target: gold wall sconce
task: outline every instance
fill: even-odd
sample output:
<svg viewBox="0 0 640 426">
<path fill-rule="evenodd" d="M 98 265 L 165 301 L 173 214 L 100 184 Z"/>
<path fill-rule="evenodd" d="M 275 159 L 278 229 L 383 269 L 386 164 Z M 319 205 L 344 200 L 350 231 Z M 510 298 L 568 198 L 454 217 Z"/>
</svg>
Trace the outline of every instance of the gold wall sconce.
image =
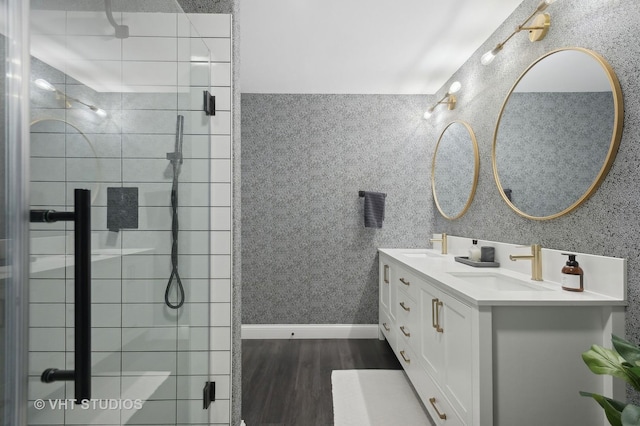
<svg viewBox="0 0 640 426">
<path fill-rule="evenodd" d="M 529 30 L 529 40 L 532 42 L 543 40 L 546 35 L 550 26 L 550 15 L 547 13 L 542 13 L 548 6 L 557 0 L 543 0 L 537 7 L 533 13 L 521 24 L 502 42 L 497 44 L 495 48 L 485 53 L 481 58 L 481 62 L 483 65 L 487 65 L 492 62 L 495 57 L 503 48 L 506 43 L 516 34 L 524 30 Z M 532 19 L 531 26 L 526 26 Z"/>
<path fill-rule="evenodd" d="M 428 109 L 424 114 L 424 118 L 427 119 L 432 115 L 436 107 L 441 104 L 446 104 L 449 111 L 455 109 L 457 101 L 456 97 L 453 95 L 461 89 L 461 83 L 455 80 L 451 85 L 447 93 L 435 104 Z"/>
<path fill-rule="evenodd" d="M 76 103 L 82 105 L 92 111 L 99 116 L 103 118 L 107 116 L 107 112 L 101 108 L 91 104 L 86 103 L 76 98 L 72 97 L 68 95 L 64 92 L 58 89 L 46 80 L 42 79 L 37 79 L 33 82 L 36 86 L 43 90 L 53 92 L 56 94 L 57 99 L 61 99 L 64 100 L 66 108 L 72 108 L 72 103 Z"/>
</svg>

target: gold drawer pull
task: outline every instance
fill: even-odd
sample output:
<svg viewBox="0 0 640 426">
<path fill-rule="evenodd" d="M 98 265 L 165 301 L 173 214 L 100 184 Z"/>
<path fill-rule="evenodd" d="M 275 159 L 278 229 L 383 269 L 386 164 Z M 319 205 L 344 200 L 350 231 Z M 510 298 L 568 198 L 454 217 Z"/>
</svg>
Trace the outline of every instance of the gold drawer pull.
<svg viewBox="0 0 640 426">
<path fill-rule="evenodd" d="M 404 285 L 409 286 L 410 286 L 410 282 L 405 280 L 404 278 L 401 278 L 399 279 Z"/>
<path fill-rule="evenodd" d="M 405 326 L 401 326 L 400 329 L 402 332 L 406 337 L 410 337 L 410 333 L 405 330 Z"/>
<path fill-rule="evenodd" d="M 384 282 L 385 284 L 389 284 L 389 265 L 384 264 Z"/>
<path fill-rule="evenodd" d="M 436 412 L 440 419 L 446 420 L 447 418 L 446 414 L 440 412 L 436 406 L 435 404 L 436 400 L 436 398 L 429 398 L 429 401 Z"/>
<path fill-rule="evenodd" d="M 408 364 L 410 363 L 410 359 L 405 356 L 405 352 L 404 351 L 400 351 L 400 354 L 405 362 Z"/>
<path fill-rule="evenodd" d="M 405 306 L 404 302 L 400 302 L 400 306 L 406 311 L 408 312 L 410 311 L 410 307 Z"/>
<path fill-rule="evenodd" d="M 390 331 L 391 330 L 388 326 L 387 323 L 383 323 L 383 326 L 386 331 Z"/>
<path fill-rule="evenodd" d="M 443 333 L 443 329 L 440 325 L 439 322 L 440 314 L 440 310 L 439 308 L 443 306 L 443 302 L 438 300 L 436 304 L 436 331 L 440 333 Z"/>
</svg>

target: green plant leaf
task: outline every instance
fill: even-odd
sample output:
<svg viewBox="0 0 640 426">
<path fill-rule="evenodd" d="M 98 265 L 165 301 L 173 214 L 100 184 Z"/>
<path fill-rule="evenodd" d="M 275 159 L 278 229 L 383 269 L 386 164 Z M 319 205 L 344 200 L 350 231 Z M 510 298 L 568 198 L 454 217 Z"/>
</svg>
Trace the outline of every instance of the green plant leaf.
<svg viewBox="0 0 640 426">
<path fill-rule="evenodd" d="M 627 404 L 623 403 L 619 401 L 604 397 L 604 396 L 597 394 L 580 391 L 580 394 L 583 396 L 591 397 L 598 402 L 598 403 L 604 410 L 607 418 L 611 426 L 627 426 L 622 424 L 622 414 Z"/>
<path fill-rule="evenodd" d="M 630 366 L 632 367 L 628 367 L 628 371 L 629 371 L 633 374 L 639 378 L 640 378 L 640 366 Z"/>
<path fill-rule="evenodd" d="M 622 426 L 640 426 L 640 407 L 632 404 L 628 404 L 623 410 L 621 414 L 621 418 Z"/>
<path fill-rule="evenodd" d="M 621 366 L 626 373 L 629 380 L 628 381 L 636 390 L 640 390 L 640 367 L 635 367 L 628 363 L 625 363 Z"/>
<path fill-rule="evenodd" d="M 630 342 L 615 335 L 612 335 L 612 342 L 613 346 L 618 353 L 629 363 L 635 366 L 640 366 L 640 347 L 635 345 Z"/>
<path fill-rule="evenodd" d="M 630 383 L 631 383 L 627 373 L 623 368 L 622 365 L 625 361 L 616 351 L 602 347 L 594 344 L 590 349 L 582 354 L 582 358 L 592 372 L 596 374 L 608 374 L 622 379 Z"/>
</svg>

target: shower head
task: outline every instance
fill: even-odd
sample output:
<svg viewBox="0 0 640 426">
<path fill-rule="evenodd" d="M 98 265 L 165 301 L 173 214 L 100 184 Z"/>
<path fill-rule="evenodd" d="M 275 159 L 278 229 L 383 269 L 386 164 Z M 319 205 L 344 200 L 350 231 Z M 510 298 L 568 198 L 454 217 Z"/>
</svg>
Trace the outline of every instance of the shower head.
<svg viewBox="0 0 640 426">
<path fill-rule="evenodd" d="M 109 22 L 115 30 L 115 34 L 116 38 L 120 39 L 129 38 L 129 27 L 125 25 L 118 25 L 115 21 L 113 17 L 112 10 L 112 0 L 105 0 L 105 11 Z"/>
</svg>

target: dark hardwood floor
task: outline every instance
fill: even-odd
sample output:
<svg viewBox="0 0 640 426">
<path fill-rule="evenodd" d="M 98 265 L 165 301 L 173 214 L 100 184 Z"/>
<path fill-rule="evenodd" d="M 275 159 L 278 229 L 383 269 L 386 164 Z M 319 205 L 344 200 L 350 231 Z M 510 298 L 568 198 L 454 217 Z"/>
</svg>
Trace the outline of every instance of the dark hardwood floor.
<svg viewBox="0 0 640 426">
<path fill-rule="evenodd" d="M 331 370 L 352 369 L 402 369 L 387 342 L 374 339 L 325 339 L 303 340 L 242 340 L 242 417 L 248 426 L 325 426 L 333 425 L 333 410 L 331 380 Z"/>
</svg>

